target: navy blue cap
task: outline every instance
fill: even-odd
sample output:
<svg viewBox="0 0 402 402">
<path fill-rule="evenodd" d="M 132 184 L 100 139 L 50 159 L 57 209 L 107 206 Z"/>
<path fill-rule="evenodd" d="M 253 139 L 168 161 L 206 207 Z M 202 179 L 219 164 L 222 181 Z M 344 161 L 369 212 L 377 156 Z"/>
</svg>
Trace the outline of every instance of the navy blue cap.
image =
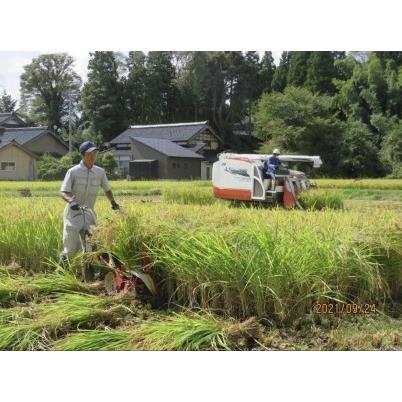
<svg viewBox="0 0 402 402">
<path fill-rule="evenodd" d="M 79 150 L 80 153 L 91 152 L 98 149 L 95 144 L 89 141 L 86 141 L 80 145 Z"/>
</svg>

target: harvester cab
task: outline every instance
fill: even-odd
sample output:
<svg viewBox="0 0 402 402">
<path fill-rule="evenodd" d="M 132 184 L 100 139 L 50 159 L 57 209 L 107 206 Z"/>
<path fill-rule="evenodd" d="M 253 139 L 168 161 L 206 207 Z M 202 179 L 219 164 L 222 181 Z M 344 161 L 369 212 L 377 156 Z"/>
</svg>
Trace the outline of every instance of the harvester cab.
<svg viewBox="0 0 402 402">
<path fill-rule="evenodd" d="M 254 154 L 245 154 L 223 153 L 219 155 L 219 160 L 213 164 L 212 180 L 213 190 L 215 197 L 224 199 L 265 203 L 278 203 L 282 205 L 286 208 L 300 207 L 297 198 L 298 194 L 309 189 L 312 184 L 303 171 L 291 170 L 281 166 L 275 172 L 275 181 L 273 184 L 271 178 L 265 176 L 263 169 L 264 161 L 272 155 Z M 314 168 L 319 168 L 322 164 L 320 156 L 290 155 L 280 155 L 279 158 L 283 163 L 312 163 Z"/>
</svg>

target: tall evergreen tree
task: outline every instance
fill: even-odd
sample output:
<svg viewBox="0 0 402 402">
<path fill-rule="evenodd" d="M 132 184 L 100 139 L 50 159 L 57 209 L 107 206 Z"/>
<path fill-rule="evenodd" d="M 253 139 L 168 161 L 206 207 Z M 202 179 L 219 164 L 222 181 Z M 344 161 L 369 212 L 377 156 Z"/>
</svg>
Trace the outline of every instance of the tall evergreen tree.
<svg viewBox="0 0 402 402">
<path fill-rule="evenodd" d="M 308 62 L 311 52 L 307 51 L 299 51 L 295 52 L 291 52 L 290 58 L 289 73 L 288 71 L 287 81 L 288 85 L 296 86 L 300 86 L 300 87 L 304 86 L 305 82 L 307 78 Z"/>
<path fill-rule="evenodd" d="M 290 56 L 291 58 L 290 52 L 284 51 L 281 56 L 279 66 L 275 70 L 273 77 L 271 86 L 273 91 L 277 91 L 282 92 L 286 88 L 290 62 Z"/>
<path fill-rule="evenodd" d="M 307 74 L 306 76 L 305 87 L 314 93 L 329 94 L 334 94 L 335 88 L 332 82 L 336 75 L 336 71 L 334 65 L 334 57 L 333 52 L 321 51 L 311 53 L 307 63 Z"/>
<path fill-rule="evenodd" d="M 11 95 L 7 94 L 7 93 L 4 89 L 3 93 L 0 98 L 0 112 L 2 113 L 6 113 L 13 112 L 15 109 L 15 105 L 16 107 L 17 100 L 12 99 Z"/>
<path fill-rule="evenodd" d="M 172 52 L 160 51 L 149 52 L 146 63 L 146 94 L 145 98 L 146 120 L 147 123 L 160 123 L 173 121 L 175 96 L 174 86 L 175 70 L 172 61 Z"/>
<path fill-rule="evenodd" d="M 272 92 L 272 83 L 276 68 L 273 57 L 271 51 L 265 51 L 261 61 L 260 74 L 260 84 L 261 92 Z"/>
<path fill-rule="evenodd" d="M 375 51 L 376 56 L 378 57 L 384 66 L 386 65 L 387 60 L 393 60 L 397 66 L 401 66 L 402 64 L 402 52 L 400 51 Z"/>
<path fill-rule="evenodd" d="M 147 71 L 146 70 L 146 57 L 144 53 L 140 51 L 133 51 L 129 53 L 127 60 L 128 75 L 125 84 L 125 96 L 127 103 L 127 112 L 131 124 L 142 124 L 147 121 L 147 117 L 145 108 L 146 88 Z"/>
<path fill-rule="evenodd" d="M 118 74 L 118 66 L 113 52 L 109 51 L 98 51 L 89 54 L 91 57 L 88 66 L 88 80 L 85 84 L 82 93 L 81 107 L 83 114 L 83 120 L 89 122 L 91 128 L 95 133 L 99 133 L 105 142 L 111 139 L 127 128 L 128 122 L 127 114 L 123 97 L 123 86 Z"/>
</svg>

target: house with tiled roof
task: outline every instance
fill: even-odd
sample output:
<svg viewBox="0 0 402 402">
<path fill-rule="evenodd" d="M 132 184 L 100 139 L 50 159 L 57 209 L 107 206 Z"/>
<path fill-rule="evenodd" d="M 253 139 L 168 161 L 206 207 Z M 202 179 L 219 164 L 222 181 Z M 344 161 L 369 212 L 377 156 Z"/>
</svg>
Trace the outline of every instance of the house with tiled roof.
<svg viewBox="0 0 402 402">
<path fill-rule="evenodd" d="M 212 163 L 217 159 L 217 155 L 222 149 L 223 141 L 206 120 L 201 122 L 149 125 L 134 125 L 130 127 L 110 142 L 111 150 L 121 171 L 133 178 L 188 179 L 197 178 L 210 179 L 212 172 Z M 147 175 L 147 162 L 149 166 Z"/>
<path fill-rule="evenodd" d="M 22 127 L 28 126 L 27 125 L 23 119 L 14 112 L 10 112 L 6 113 L 0 113 L 0 127 L 7 127 L 11 128 Z"/>
<path fill-rule="evenodd" d="M 68 152 L 68 145 L 60 138 L 45 127 L 25 127 L 25 122 L 14 119 L 15 115 L 12 119 L 8 118 L 0 122 L 0 180 L 36 180 L 36 173 L 37 161 L 44 153 L 48 153 L 59 158 Z M 12 122 L 16 122 L 22 126 L 16 128 Z"/>
</svg>

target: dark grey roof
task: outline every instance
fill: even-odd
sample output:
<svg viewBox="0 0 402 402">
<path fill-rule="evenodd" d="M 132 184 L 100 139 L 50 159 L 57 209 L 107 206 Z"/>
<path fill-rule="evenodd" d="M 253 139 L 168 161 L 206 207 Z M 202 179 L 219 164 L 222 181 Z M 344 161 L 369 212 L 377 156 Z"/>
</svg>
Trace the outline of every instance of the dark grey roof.
<svg viewBox="0 0 402 402">
<path fill-rule="evenodd" d="M 67 146 L 60 138 L 55 135 L 45 127 L 25 127 L 23 128 L 6 128 L 2 136 L 0 134 L 0 140 L 3 144 L 3 142 L 9 142 L 14 140 L 20 144 L 24 144 L 40 136 L 44 133 L 47 132 L 54 137 L 65 146 Z"/>
<path fill-rule="evenodd" d="M 111 141 L 111 144 L 125 143 L 129 143 L 129 137 L 155 138 L 173 141 L 187 141 L 199 132 L 206 128 L 210 128 L 207 121 L 202 121 L 202 122 L 156 125 L 150 125 L 132 126 Z"/>
<path fill-rule="evenodd" d="M 0 113 L 0 124 L 11 117 L 12 115 L 12 113 Z"/>
<path fill-rule="evenodd" d="M 12 141 L 0 141 L 0 149 L 4 147 L 10 143 Z"/>
<path fill-rule="evenodd" d="M 26 128 L 6 128 L 2 137 L 1 138 L 1 142 L 9 142 L 13 140 L 17 141 L 19 144 L 23 144 L 41 135 L 44 131 L 48 131 L 46 127 L 30 127 Z"/>
<path fill-rule="evenodd" d="M 136 137 L 131 140 L 136 141 L 149 147 L 167 156 L 172 157 L 193 158 L 204 159 L 201 155 L 195 153 L 185 148 L 178 145 L 171 141 L 157 138 L 150 138 Z"/>
<path fill-rule="evenodd" d="M 186 147 L 187 149 L 192 151 L 196 153 L 202 149 L 202 148 L 206 146 L 206 144 L 204 143 L 201 143 L 197 144 L 191 147 Z"/>
<path fill-rule="evenodd" d="M 4 123 L 8 120 L 13 117 L 16 120 L 20 122 L 20 126 L 25 126 L 26 124 L 19 116 L 12 112 L 7 112 L 9 113 L 0 113 L 0 125 Z"/>
<path fill-rule="evenodd" d="M 130 163 L 145 162 L 155 162 L 158 160 L 152 159 L 136 159 L 132 161 L 130 161 Z"/>
<path fill-rule="evenodd" d="M 2 141 L 0 144 L 0 150 L 10 145 L 13 145 L 19 148 L 28 154 L 32 157 L 36 159 L 38 159 L 38 155 L 37 155 L 22 145 L 20 145 L 17 141 L 13 140 L 5 142 Z"/>
</svg>

